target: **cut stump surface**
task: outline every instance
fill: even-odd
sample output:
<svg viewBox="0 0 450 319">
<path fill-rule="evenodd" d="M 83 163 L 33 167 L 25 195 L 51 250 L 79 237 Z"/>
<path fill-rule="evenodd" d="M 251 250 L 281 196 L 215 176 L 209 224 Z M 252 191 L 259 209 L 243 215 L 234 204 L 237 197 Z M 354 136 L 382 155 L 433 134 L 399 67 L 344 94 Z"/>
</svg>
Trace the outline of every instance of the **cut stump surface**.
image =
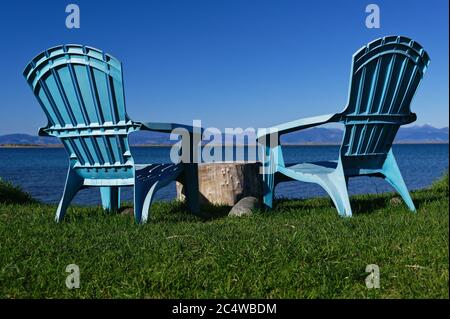
<svg viewBox="0 0 450 319">
<path fill-rule="evenodd" d="M 209 163 L 199 164 L 198 175 L 199 173 L 199 182 L 200 198 L 201 204 L 209 204 L 233 206 L 242 198 L 250 196 L 260 199 L 262 195 L 262 179 L 259 173 L 260 163 L 252 162 L 223 162 L 221 163 Z M 177 199 L 184 200 L 183 190 L 183 186 L 177 182 Z"/>
</svg>

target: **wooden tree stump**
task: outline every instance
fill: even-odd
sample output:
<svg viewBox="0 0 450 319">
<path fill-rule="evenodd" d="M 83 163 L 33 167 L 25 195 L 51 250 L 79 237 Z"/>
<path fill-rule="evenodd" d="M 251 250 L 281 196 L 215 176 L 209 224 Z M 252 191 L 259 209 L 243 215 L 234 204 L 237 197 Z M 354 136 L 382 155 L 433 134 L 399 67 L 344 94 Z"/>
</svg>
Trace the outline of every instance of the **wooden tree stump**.
<svg viewBox="0 0 450 319">
<path fill-rule="evenodd" d="M 209 163 L 199 164 L 198 168 L 200 197 L 200 204 L 212 204 L 234 206 L 238 201 L 244 197 L 251 196 L 255 197 L 259 199 L 262 197 L 262 179 L 259 173 L 260 163 L 252 162 L 224 162 L 220 163 Z M 184 200 L 183 190 L 183 186 L 177 182 L 177 199 Z"/>
</svg>

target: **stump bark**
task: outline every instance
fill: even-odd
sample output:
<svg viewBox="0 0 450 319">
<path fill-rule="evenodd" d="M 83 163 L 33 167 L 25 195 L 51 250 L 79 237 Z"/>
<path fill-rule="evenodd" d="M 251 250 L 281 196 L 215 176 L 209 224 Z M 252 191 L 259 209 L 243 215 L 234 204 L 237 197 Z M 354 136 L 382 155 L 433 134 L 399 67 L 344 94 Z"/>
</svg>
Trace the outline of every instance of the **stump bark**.
<svg viewBox="0 0 450 319">
<path fill-rule="evenodd" d="M 221 163 L 207 163 L 199 164 L 198 168 L 200 197 L 200 205 L 211 204 L 233 206 L 242 198 L 250 196 L 261 199 L 263 191 L 261 175 L 259 173 L 261 163 L 251 162 L 223 162 Z M 180 183 L 177 183 L 177 199 L 184 200 L 183 187 Z"/>
</svg>

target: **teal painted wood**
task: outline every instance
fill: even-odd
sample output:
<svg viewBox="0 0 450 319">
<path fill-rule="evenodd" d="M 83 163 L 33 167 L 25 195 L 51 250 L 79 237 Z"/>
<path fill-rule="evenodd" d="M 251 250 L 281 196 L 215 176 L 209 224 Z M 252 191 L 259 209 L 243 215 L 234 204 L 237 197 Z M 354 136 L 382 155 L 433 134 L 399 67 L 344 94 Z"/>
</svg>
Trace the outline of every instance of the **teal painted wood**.
<svg viewBox="0 0 450 319">
<path fill-rule="evenodd" d="M 196 164 L 184 163 L 157 166 L 153 165 L 136 166 L 130 150 L 127 134 L 140 130 L 156 131 L 169 133 L 176 128 L 188 130 L 191 141 L 195 132 L 190 126 L 173 123 L 144 123 L 132 121 L 126 113 L 122 68 L 122 64 L 112 56 L 94 48 L 80 45 L 64 45 L 51 48 L 37 55 L 26 67 L 23 73 L 32 90 L 48 119 L 48 124 L 39 130 L 39 135 L 59 137 L 69 156 L 70 163 L 64 192 L 56 214 L 56 221 L 62 220 L 71 201 L 78 191 L 85 187 L 100 187 L 103 209 L 114 211 L 120 209 L 120 187 L 134 186 L 134 195 L 135 219 L 138 224 L 146 221 L 154 193 L 158 189 L 174 180 L 181 180 L 189 191 L 188 199 L 190 210 L 198 212 L 198 177 L 191 171 L 197 168 Z"/>
<path fill-rule="evenodd" d="M 423 47 L 415 41 L 403 36 L 388 36 L 373 41 L 359 50 L 353 55 L 348 102 L 343 112 L 297 120 L 258 131 L 258 140 L 262 146 L 263 162 L 264 202 L 267 207 L 272 207 L 274 192 L 276 184 L 288 180 L 295 180 L 316 183 L 323 187 L 331 197 L 340 215 L 351 216 L 352 212 L 347 189 L 349 178 L 359 176 L 383 177 L 402 197 L 411 211 L 416 210 L 392 152 L 392 144 L 400 126 L 416 121 L 416 114 L 411 112 L 410 105 L 421 80 L 431 60 Z M 286 165 L 283 159 L 279 136 L 288 133 L 332 122 L 342 123 L 345 128 L 338 161 L 332 161 Z M 270 140 L 277 132 L 279 139 L 270 145 Z"/>
</svg>

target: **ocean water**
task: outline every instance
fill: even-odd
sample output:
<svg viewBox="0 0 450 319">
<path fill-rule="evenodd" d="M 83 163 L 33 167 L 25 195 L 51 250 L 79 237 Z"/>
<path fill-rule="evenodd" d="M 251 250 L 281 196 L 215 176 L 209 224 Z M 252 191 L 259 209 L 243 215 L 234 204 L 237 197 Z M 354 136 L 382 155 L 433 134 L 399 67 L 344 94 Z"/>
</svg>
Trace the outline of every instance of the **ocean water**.
<svg viewBox="0 0 450 319">
<path fill-rule="evenodd" d="M 47 203 L 57 203 L 62 195 L 68 166 L 68 158 L 64 148 L 0 148 L 0 177 L 17 185 L 37 199 Z M 427 187 L 447 170 L 449 161 L 447 144 L 412 144 L 410 145 L 393 145 L 393 151 L 408 188 L 412 190 Z M 338 158 L 339 146 L 289 146 L 284 149 L 285 163 L 296 163 L 325 160 L 334 160 Z M 317 196 L 326 196 L 325 191 L 317 185 L 298 182 L 286 182 L 278 185 L 276 189 L 276 197 L 295 198 L 303 198 Z M 390 185 L 379 178 L 360 177 L 349 180 L 349 194 L 374 193 L 379 193 L 393 190 Z M 169 148 L 159 147 L 154 148 L 144 147 L 133 147 L 132 153 L 136 163 L 170 163 Z M 81 190 L 74 200 L 74 203 L 84 205 L 98 205 L 100 201 L 99 189 L 95 188 Z M 175 183 L 173 183 L 157 192 L 155 200 L 170 200 L 175 198 L 176 194 Z M 132 188 L 128 187 L 122 190 L 122 199 L 132 201 Z M 234 153 L 247 154 L 240 149 Z"/>
</svg>

